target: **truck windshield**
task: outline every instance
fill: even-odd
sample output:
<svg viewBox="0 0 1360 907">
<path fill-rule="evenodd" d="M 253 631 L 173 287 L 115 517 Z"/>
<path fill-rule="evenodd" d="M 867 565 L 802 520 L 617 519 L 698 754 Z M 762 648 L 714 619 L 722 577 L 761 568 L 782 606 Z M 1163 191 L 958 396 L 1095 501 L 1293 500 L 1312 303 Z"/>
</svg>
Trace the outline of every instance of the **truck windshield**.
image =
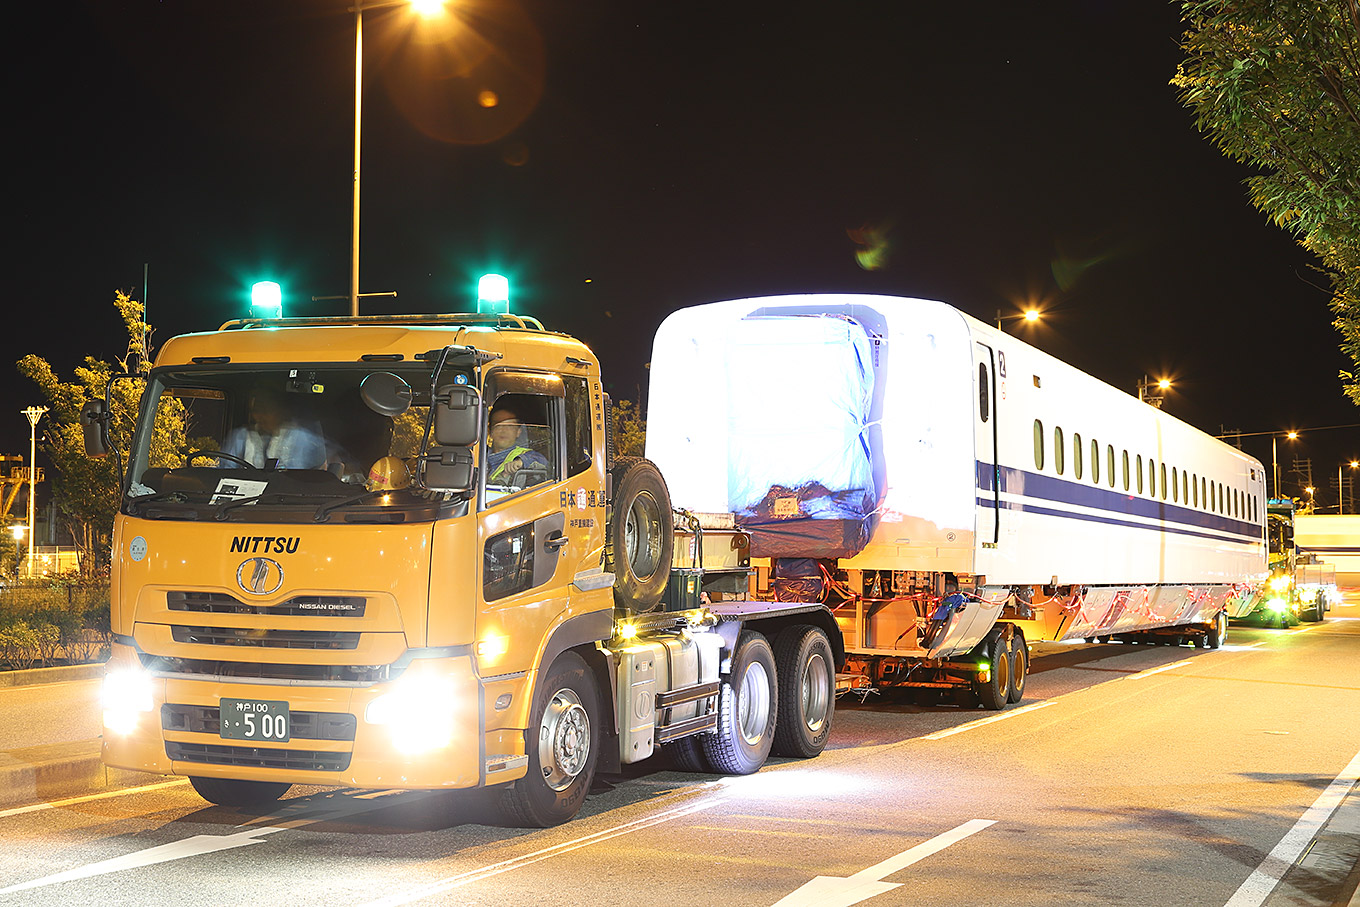
<svg viewBox="0 0 1360 907">
<path fill-rule="evenodd" d="M 170 519 L 325 520 L 334 512 L 353 520 L 356 511 L 386 520 L 434 517 L 431 499 L 408 488 L 423 434 L 429 404 L 419 389 L 428 388 L 429 374 L 420 366 L 398 371 L 417 392 L 416 404 L 395 419 L 375 413 L 363 402 L 358 387 L 373 368 L 361 363 L 358 367 L 240 367 L 165 369 L 153 373 L 130 458 L 125 513 Z"/>
</svg>

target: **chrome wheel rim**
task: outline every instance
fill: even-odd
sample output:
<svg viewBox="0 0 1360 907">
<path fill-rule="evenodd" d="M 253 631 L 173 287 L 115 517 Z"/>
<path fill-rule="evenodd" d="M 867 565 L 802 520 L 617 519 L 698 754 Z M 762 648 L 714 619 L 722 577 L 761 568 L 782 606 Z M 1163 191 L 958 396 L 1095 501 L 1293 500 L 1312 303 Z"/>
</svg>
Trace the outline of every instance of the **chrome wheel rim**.
<svg viewBox="0 0 1360 907">
<path fill-rule="evenodd" d="M 624 529 L 624 540 L 628 564 L 636 577 L 642 580 L 650 578 L 660 566 L 662 524 L 660 508 L 651 493 L 642 492 L 631 502 L 626 515 Z"/>
<path fill-rule="evenodd" d="M 826 662 L 820 653 L 816 653 L 805 663 L 801 681 L 801 700 L 804 724 L 814 734 L 819 733 L 825 723 L 828 712 L 829 697 L 827 693 L 829 672 Z"/>
<path fill-rule="evenodd" d="M 585 768 L 590 752 L 590 722 L 588 714 L 574 690 L 563 688 L 553 695 L 545 710 L 539 733 L 539 761 L 545 784 L 555 791 L 561 791 L 568 787 Z"/>
<path fill-rule="evenodd" d="M 753 662 L 746 667 L 741 680 L 738 707 L 738 724 L 742 737 L 747 744 L 754 746 L 760 743 L 767 729 L 771 700 L 769 675 L 764 666 L 757 662 Z"/>
</svg>

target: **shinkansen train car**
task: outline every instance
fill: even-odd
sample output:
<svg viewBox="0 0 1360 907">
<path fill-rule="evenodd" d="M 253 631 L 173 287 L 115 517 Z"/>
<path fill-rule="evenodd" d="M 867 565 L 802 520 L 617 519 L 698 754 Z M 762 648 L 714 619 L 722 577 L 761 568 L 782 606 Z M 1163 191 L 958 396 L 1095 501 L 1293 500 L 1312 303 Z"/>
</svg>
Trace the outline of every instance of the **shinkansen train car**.
<svg viewBox="0 0 1360 907">
<path fill-rule="evenodd" d="M 1266 575 L 1264 471 L 1256 459 L 940 301 L 865 295 L 805 295 L 736 300 L 683 309 L 669 316 L 657 332 L 650 369 L 647 456 L 661 467 L 676 507 L 733 520 L 750 534 L 755 598 L 832 603 L 852 666 L 873 684 L 949 686 L 968 680 L 984 701 L 1019 697 L 1027 661 L 1026 639 L 1117 638 L 1132 641 L 1191 641 L 1214 647 Z"/>
</svg>

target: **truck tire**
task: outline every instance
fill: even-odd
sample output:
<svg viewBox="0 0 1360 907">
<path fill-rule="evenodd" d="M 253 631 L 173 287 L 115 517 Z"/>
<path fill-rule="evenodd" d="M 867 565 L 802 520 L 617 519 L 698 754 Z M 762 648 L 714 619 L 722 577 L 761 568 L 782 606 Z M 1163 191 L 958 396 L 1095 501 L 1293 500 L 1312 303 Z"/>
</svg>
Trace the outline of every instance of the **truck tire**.
<svg viewBox="0 0 1360 907">
<path fill-rule="evenodd" d="M 1011 675 L 1007 701 L 1012 704 L 1019 703 L 1022 699 L 1026 683 L 1030 660 L 1028 647 L 1021 632 L 1017 629 L 1013 634 L 1011 640 Z"/>
<path fill-rule="evenodd" d="M 1011 655 L 1009 643 L 998 633 L 987 640 L 981 658 L 990 662 L 989 677 L 987 681 L 974 681 L 972 687 L 981 706 L 989 710 L 1001 710 L 1007 705 L 1010 689 L 1011 665 Z"/>
<path fill-rule="evenodd" d="M 680 739 L 665 745 L 664 749 L 670 752 L 673 766 L 679 771 L 695 773 L 711 773 L 713 769 L 708 760 L 700 735 Z"/>
<path fill-rule="evenodd" d="M 578 655 L 567 651 L 554 662 L 539 687 L 526 737 L 526 751 L 529 757 L 527 774 L 501 793 L 500 810 L 509 821 L 523 827 L 548 827 L 566 822 L 575 816 L 583 804 L 592 782 L 598 758 L 600 735 L 600 711 L 597 685 L 593 673 Z"/>
<path fill-rule="evenodd" d="M 1219 611 L 1204 634 L 1204 642 L 1208 649 L 1218 649 L 1226 638 L 1228 626 L 1226 611 Z"/>
<path fill-rule="evenodd" d="M 240 807 L 255 806 L 276 801 L 284 795 L 292 785 L 288 783 L 213 778 L 196 776 L 189 776 L 190 784 L 202 798 L 212 803 L 225 806 Z"/>
<path fill-rule="evenodd" d="M 773 648 L 778 679 L 777 722 L 772 748 L 775 754 L 803 758 L 816 757 L 824 748 L 830 733 L 834 712 L 835 688 L 834 657 L 829 640 L 821 629 L 807 625 L 795 625 L 786 628 L 775 637 Z"/>
<path fill-rule="evenodd" d="M 606 570 L 615 574 L 614 593 L 616 606 L 627 610 L 642 611 L 650 610 L 660 601 L 669 577 L 672 556 L 673 532 L 671 504 L 667 488 L 659 470 L 651 461 L 636 457 L 620 457 L 616 461 L 612 474 L 612 499 L 606 536 Z"/>
<path fill-rule="evenodd" d="M 758 632 L 742 630 L 733 655 L 731 673 L 721 686 L 717 734 L 700 735 L 700 741 L 709 763 L 716 772 L 741 775 L 752 774 L 763 765 L 770 752 L 777 723 L 777 676 L 774 654 L 766 638 Z"/>
</svg>

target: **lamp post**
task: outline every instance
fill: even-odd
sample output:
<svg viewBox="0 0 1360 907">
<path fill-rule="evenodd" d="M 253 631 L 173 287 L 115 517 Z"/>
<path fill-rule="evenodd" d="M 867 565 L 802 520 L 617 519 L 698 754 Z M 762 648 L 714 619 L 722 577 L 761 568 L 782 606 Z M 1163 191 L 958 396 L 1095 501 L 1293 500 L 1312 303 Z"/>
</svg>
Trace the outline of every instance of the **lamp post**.
<svg viewBox="0 0 1360 907">
<path fill-rule="evenodd" d="M 1273 498 L 1279 499 L 1280 495 L 1280 482 L 1278 466 L 1277 441 L 1278 435 L 1272 432 L 1272 468 L 1274 487 L 1274 491 Z M 1296 440 L 1298 437 L 1298 431 L 1288 431 L 1284 436 L 1289 440 Z"/>
<path fill-rule="evenodd" d="M 30 424 L 29 492 L 28 501 L 28 519 L 27 523 L 28 553 L 26 575 L 32 578 L 34 537 L 36 466 L 35 462 L 36 452 L 36 425 L 43 415 L 49 410 L 45 407 L 31 406 L 20 412 L 26 416 Z"/>
<path fill-rule="evenodd" d="M 1173 386 L 1169 379 L 1163 378 L 1153 382 L 1145 374 L 1137 385 L 1138 400 L 1160 409 L 1164 401 L 1164 392 Z"/>
<path fill-rule="evenodd" d="M 1351 470 L 1360 469 L 1360 460 L 1353 459 L 1347 464 L 1338 464 L 1338 515 L 1344 515 L 1344 489 L 1342 468 L 1347 465 Z M 1354 493 L 1352 490 L 1351 502 L 1352 506 L 1352 510 L 1355 510 Z"/>
<path fill-rule="evenodd" d="M 1039 309 L 1031 307 L 1026 309 L 1020 315 L 1011 315 L 1003 316 L 1001 309 L 997 309 L 995 318 L 996 326 L 999 330 L 1003 328 L 1003 320 L 1022 320 L 1028 324 L 1037 324 L 1041 319 L 1041 313 Z"/>
<path fill-rule="evenodd" d="M 361 182 L 360 178 L 361 150 L 362 55 L 362 15 L 366 5 L 360 0 L 353 8 L 355 19 L 355 68 L 352 213 L 352 247 L 350 305 L 350 316 L 359 315 L 359 250 Z M 423 18 L 430 18 L 444 14 L 444 0 L 409 0 L 411 8 Z M 398 4 L 389 1 L 368 3 L 367 8 L 384 7 Z"/>
</svg>

